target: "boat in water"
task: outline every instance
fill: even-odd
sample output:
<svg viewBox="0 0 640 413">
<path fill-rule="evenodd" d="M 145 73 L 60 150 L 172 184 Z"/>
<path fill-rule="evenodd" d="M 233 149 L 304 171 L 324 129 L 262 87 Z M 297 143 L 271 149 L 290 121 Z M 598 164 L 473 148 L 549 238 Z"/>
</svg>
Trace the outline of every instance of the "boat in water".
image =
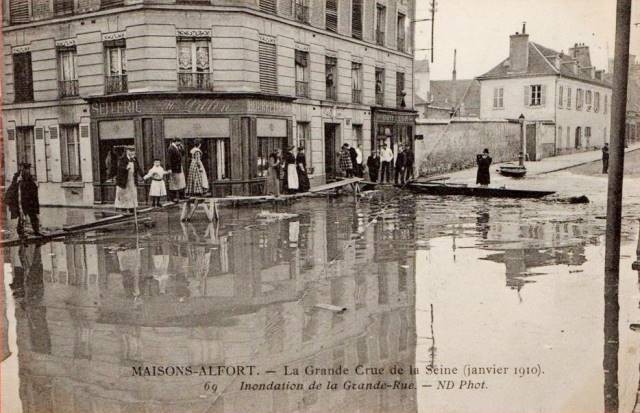
<svg viewBox="0 0 640 413">
<path fill-rule="evenodd" d="M 457 195 L 483 197 L 510 198 L 541 198 L 555 193 L 555 191 L 528 190 L 524 189 L 512 189 L 504 187 L 494 187 L 470 186 L 466 184 L 461 184 L 430 182 L 423 183 L 417 182 L 410 182 L 405 187 L 416 192 L 432 195 Z"/>
<path fill-rule="evenodd" d="M 510 165 L 509 164 L 500 166 L 497 170 L 501 175 L 516 178 L 521 178 L 525 176 L 527 171 L 526 167 L 518 165 Z"/>
</svg>

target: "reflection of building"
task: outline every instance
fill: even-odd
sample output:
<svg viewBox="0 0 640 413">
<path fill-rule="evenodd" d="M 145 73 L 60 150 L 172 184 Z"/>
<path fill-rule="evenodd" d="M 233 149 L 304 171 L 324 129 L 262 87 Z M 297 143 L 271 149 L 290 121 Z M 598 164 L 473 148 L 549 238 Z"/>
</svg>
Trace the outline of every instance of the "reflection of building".
<svg viewBox="0 0 640 413">
<path fill-rule="evenodd" d="M 163 160 L 170 138 L 183 137 L 188 150 L 197 138 L 202 139 L 203 160 L 214 194 L 261 193 L 269 152 L 291 145 L 305 146 L 312 182 L 322 182 L 336 176 L 336 154 L 343 143 L 361 144 L 366 154 L 387 135 L 378 133 L 390 129 L 392 144 L 413 142 L 413 0 L 362 1 L 310 0 L 281 1 L 275 0 L 83 0 L 79 1 L 5 0 L 3 13 L 4 57 L 3 99 L 7 177 L 11 177 L 20 161 L 31 162 L 46 204 L 89 204 L 113 201 L 114 187 L 110 165 L 124 145 L 135 145 L 143 168 L 149 168 L 156 156 Z"/>
<path fill-rule="evenodd" d="M 337 214 L 337 207 L 301 214 L 298 218 L 255 225 L 247 229 L 234 228 L 232 234 L 224 229 L 160 224 L 151 240 L 87 243 L 51 243 L 34 252 L 24 279 L 45 279 L 38 289 L 24 289 L 32 305 L 17 311 L 21 396 L 25 413 L 45 411 L 105 412 L 192 411 L 238 412 L 255 410 L 276 412 L 299 411 L 415 411 L 415 390 L 392 390 L 359 392 L 335 391 L 239 392 L 240 382 L 260 383 L 296 381 L 307 385 L 313 381 L 376 383 L 377 379 L 415 383 L 413 376 L 302 376 L 298 379 L 283 376 L 282 366 L 353 367 L 359 364 L 387 368 L 395 364 L 412 364 L 415 358 L 415 291 L 413 262 L 401 249 L 378 265 L 375 261 L 375 251 L 353 241 L 355 234 L 372 240 L 374 228 L 365 226 L 357 207 L 347 203 L 339 207 L 354 208 L 354 214 Z M 132 365 L 217 365 L 254 364 L 262 371 L 273 370 L 277 373 L 250 377 L 132 377 Z M 321 302 L 349 308 L 343 315 L 313 307 Z M 218 394 L 207 397 L 202 385 L 208 380 L 218 384 Z M 394 243 L 393 237 L 378 243 Z"/>
</svg>

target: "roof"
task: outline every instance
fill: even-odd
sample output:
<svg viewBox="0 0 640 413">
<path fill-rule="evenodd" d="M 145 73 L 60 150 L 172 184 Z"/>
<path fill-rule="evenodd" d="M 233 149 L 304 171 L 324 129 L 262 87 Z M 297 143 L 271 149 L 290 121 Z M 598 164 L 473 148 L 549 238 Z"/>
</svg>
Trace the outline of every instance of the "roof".
<svg viewBox="0 0 640 413">
<path fill-rule="evenodd" d="M 459 107 L 461 103 L 464 103 L 465 112 L 469 112 L 475 109 L 479 111 L 480 105 L 480 83 L 475 79 L 461 79 L 459 80 L 432 80 L 430 83 L 430 91 L 431 99 L 430 106 L 443 107 L 451 108 L 452 107 Z M 456 102 L 451 101 L 455 90 Z"/>
<path fill-rule="evenodd" d="M 610 83 L 603 80 L 596 79 L 584 74 L 579 71 L 577 74 L 566 64 L 575 60 L 570 56 L 538 44 L 534 42 L 528 42 L 528 69 L 524 72 L 510 72 L 509 58 L 504 59 L 500 63 L 490 70 L 477 78 L 481 80 L 497 78 L 525 77 L 542 76 L 552 76 L 557 75 L 599 85 L 606 87 L 611 87 Z M 561 62 L 559 69 L 555 65 L 555 60 L 557 56 Z"/>
</svg>

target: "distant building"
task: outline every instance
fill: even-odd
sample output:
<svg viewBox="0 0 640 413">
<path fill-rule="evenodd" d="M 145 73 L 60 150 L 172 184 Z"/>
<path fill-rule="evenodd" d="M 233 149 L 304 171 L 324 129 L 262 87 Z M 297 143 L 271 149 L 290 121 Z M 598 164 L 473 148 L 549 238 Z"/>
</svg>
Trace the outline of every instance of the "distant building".
<svg viewBox="0 0 640 413">
<path fill-rule="evenodd" d="M 561 153 L 600 147 L 609 140 L 611 87 L 604 77 L 604 70 L 596 70 L 591 63 L 589 47 L 583 44 L 576 44 L 565 54 L 529 41 L 529 35 L 524 31 L 510 36 L 509 56 L 488 72 L 478 77 L 481 87 L 480 117 L 484 119 L 517 119 L 521 114 L 525 116 L 526 128 L 526 152 L 530 160 L 539 159 Z"/>
<path fill-rule="evenodd" d="M 456 117 L 480 117 L 480 83 L 474 79 L 438 80 L 431 81 L 430 94 L 430 98 L 424 112 L 416 100 L 416 108 L 421 113 L 425 113 L 425 118 Z"/>
<path fill-rule="evenodd" d="M 426 59 L 422 60 L 415 60 L 414 65 L 414 93 L 416 102 L 419 100 L 423 102 L 427 101 L 428 99 L 430 88 L 430 70 L 429 61 Z"/>
<path fill-rule="evenodd" d="M 629 55 L 629 76 L 628 80 L 626 116 L 626 128 L 625 137 L 627 141 L 640 140 L 640 60 L 637 60 L 635 55 Z M 613 69 L 614 63 L 613 59 L 609 59 L 608 73 L 604 76 L 608 81 L 612 82 L 613 76 Z"/>
</svg>

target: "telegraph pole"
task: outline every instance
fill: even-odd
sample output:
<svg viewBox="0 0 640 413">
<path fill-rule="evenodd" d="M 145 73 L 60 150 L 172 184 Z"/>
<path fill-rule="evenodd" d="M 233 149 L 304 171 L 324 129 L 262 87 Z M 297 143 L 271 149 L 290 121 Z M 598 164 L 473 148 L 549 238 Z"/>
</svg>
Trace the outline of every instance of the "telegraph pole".
<svg viewBox="0 0 640 413">
<path fill-rule="evenodd" d="M 413 20 L 414 30 L 414 59 L 417 57 L 415 52 L 420 51 L 431 51 L 431 63 L 435 62 L 434 61 L 434 32 L 435 16 L 437 4 L 436 0 L 431 0 L 430 5 L 430 10 L 431 18 L 419 19 Z M 431 48 L 423 48 L 415 49 L 415 35 L 416 31 L 415 27 L 415 23 L 419 22 L 431 22 Z"/>
<path fill-rule="evenodd" d="M 604 403 L 605 413 L 617 413 L 619 408 L 618 375 L 619 331 L 619 270 L 620 256 L 622 193 L 623 187 L 625 120 L 626 112 L 629 59 L 629 50 L 631 19 L 631 0 L 617 0 L 612 103 L 610 149 L 610 162 L 608 177 L 604 291 L 604 337 L 605 335 L 603 364 L 604 372 Z"/>
<path fill-rule="evenodd" d="M 437 5 L 436 0 L 432 0 L 430 9 L 431 13 L 431 63 L 435 62 L 434 61 L 434 37 L 435 17 L 436 7 Z"/>
</svg>

